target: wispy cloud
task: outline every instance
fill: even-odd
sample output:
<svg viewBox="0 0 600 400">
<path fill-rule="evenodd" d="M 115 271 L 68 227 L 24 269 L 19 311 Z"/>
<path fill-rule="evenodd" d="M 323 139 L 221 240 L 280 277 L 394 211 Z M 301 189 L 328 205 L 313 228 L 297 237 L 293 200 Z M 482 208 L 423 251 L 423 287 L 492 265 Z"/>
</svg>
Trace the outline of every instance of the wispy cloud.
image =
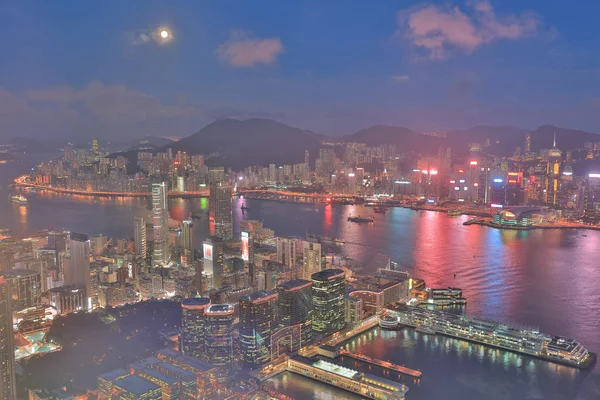
<svg viewBox="0 0 600 400">
<path fill-rule="evenodd" d="M 413 45 L 426 52 L 425 58 L 433 60 L 439 60 L 447 58 L 451 49 L 469 53 L 483 45 L 504 39 L 509 40 L 515 40 L 536 35 L 541 25 L 541 20 L 537 15 L 531 12 L 501 16 L 497 16 L 489 1 L 479 1 L 468 4 L 467 12 L 463 12 L 459 7 L 444 7 L 433 5 L 401 12 L 398 18 L 399 34 L 409 39 Z"/>
<path fill-rule="evenodd" d="M 217 56 L 223 61 L 235 67 L 251 67 L 260 64 L 271 64 L 276 62 L 278 56 L 284 52 L 284 48 L 280 38 L 268 38 L 264 39 L 258 38 L 249 32 L 236 31 L 231 33 L 229 39 L 224 43 L 220 45 L 216 52 Z"/>
<path fill-rule="evenodd" d="M 409 81 L 409 76 L 407 75 L 396 75 L 391 77 L 394 82 L 400 83 Z"/>
</svg>

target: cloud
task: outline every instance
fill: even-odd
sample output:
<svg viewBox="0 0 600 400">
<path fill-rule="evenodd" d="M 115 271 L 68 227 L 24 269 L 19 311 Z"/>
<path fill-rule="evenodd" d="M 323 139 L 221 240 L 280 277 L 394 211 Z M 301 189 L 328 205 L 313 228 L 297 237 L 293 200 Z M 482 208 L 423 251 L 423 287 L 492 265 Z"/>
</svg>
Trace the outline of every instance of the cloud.
<svg viewBox="0 0 600 400">
<path fill-rule="evenodd" d="M 467 53 L 474 51 L 482 45 L 504 39 L 509 40 L 515 40 L 536 35 L 541 24 L 539 17 L 531 12 L 519 14 L 514 14 L 498 17 L 489 1 L 480 1 L 473 3 L 468 3 L 469 13 L 464 12 L 458 7 L 442 7 L 434 5 L 398 13 L 399 34 L 409 39 L 414 46 L 425 51 L 427 59 L 440 60 L 447 58 L 450 50 L 457 50 Z"/>
<path fill-rule="evenodd" d="M 276 62 L 278 56 L 285 51 L 280 38 L 271 38 L 263 39 L 257 38 L 250 32 L 232 32 L 228 40 L 224 43 L 220 45 L 216 52 L 219 59 L 235 67 L 252 67 L 258 64 L 271 64 Z"/>
<path fill-rule="evenodd" d="M 409 81 L 409 76 L 407 75 L 396 75 L 392 77 L 392 80 L 395 82 L 400 83 Z"/>
</svg>

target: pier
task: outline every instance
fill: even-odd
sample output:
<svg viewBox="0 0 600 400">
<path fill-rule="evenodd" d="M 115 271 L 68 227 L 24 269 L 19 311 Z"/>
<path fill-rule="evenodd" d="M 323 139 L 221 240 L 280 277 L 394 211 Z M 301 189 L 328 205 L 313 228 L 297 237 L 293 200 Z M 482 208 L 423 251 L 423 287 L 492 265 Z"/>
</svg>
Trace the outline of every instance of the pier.
<svg viewBox="0 0 600 400">
<path fill-rule="evenodd" d="M 385 361 L 377 359 L 364 355 L 350 352 L 346 350 L 340 350 L 340 356 L 346 356 L 362 362 L 380 367 L 386 369 L 401 373 L 402 374 L 410 376 L 414 378 L 419 378 L 422 376 L 422 372 L 417 370 L 412 369 Z"/>
</svg>

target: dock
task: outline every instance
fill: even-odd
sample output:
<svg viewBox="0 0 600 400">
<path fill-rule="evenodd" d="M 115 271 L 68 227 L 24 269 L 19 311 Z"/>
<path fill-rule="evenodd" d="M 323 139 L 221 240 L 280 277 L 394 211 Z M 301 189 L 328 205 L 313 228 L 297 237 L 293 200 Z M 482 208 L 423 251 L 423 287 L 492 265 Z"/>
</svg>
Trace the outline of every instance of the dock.
<svg viewBox="0 0 600 400">
<path fill-rule="evenodd" d="M 397 372 L 406 375 L 410 376 L 414 378 L 419 378 L 422 376 L 422 372 L 417 370 L 412 369 L 385 361 L 373 358 L 365 355 L 354 353 L 344 350 L 340 350 L 340 356 L 346 356 L 357 360 L 366 363 Z"/>
</svg>

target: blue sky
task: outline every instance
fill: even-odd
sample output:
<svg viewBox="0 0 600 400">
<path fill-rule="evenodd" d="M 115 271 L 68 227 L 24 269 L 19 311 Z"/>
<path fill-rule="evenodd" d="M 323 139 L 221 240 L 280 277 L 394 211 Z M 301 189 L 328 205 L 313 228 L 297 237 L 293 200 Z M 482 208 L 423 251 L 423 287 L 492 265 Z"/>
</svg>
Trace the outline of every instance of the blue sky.
<svg viewBox="0 0 600 400">
<path fill-rule="evenodd" d="M 530 0 L 421 2 L 411 1 L 176 1 L 5 1 L 0 3 L 0 111 L 0 136 L 133 138 L 145 135 L 185 136 L 217 118 L 266 117 L 323 133 L 346 134 L 377 123 L 404 126 L 418 131 L 465 128 L 476 124 L 507 125 L 531 128 L 548 123 L 600 133 L 600 26 L 597 22 L 600 1 L 578 1 Z M 170 32 L 169 40 L 163 41 L 158 33 L 162 27 Z"/>
</svg>

